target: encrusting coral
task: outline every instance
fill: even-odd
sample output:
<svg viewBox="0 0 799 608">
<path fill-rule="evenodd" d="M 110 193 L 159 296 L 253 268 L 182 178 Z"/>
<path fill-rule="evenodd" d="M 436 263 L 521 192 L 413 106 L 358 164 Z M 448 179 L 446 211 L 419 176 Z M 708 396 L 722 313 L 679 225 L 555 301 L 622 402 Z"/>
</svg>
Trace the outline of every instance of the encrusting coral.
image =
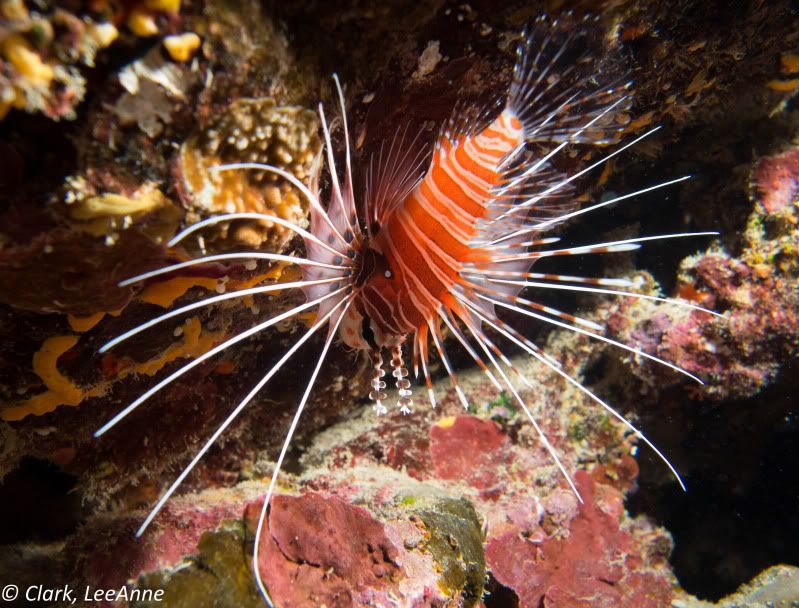
<svg viewBox="0 0 799 608">
<path fill-rule="evenodd" d="M 314 158 L 319 151 L 318 123 L 314 113 L 302 107 L 278 107 L 271 98 L 238 100 L 196 134 L 183 143 L 178 158 L 179 190 L 182 201 L 188 209 L 187 220 L 197 221 L 216 214 L 246 211 L 273 214 L 302 227 L 307 225 L 308 202 L 295 188 L 276 176 L 256 169 L 217 170 L 220 165 L 239 162 L 270 164 L 290 172 L 300 180 L 307 181 Z M 253 220 L 217 228 L 223 235 L 215 236 L 212 229 L 205 238 L 207 243 L 221 236 L 229 243 L 280 251 L 295 234 L 280 226 L 257 220 Z"/>
<path fill-rule="evenodd" d="M 677 290 L 681 297 L 725 314 L 723 319 L 709 318 L 705 313 L 677 311 L 669 308 L 655 309 L 650 303 L 634 302 L 622 307 L 609 318 L 609 327 L 622 341 L 642 348 L 649 353 L 673 362 L 705 379 L 707 385 L 696 391 L 696 397 L 718 399 L 743 398 L 755 395 L 774 380 L 780 371 L 780 362 L 790 360 L 799 352 L 799 292 L 796 287 L 799 280 L 799 190 L 796 185 L 799 178 L 799 148 L 785 153 L 761 159 L 752 173 L 752 195 L 755 205 L 746 225 L 742 250 L 736 257 L 717 247 L 690 257 L 680 265 Z M 656 368 L 640 367 L 635 370 L 650 386 L 662 389 L 669 384 L 668 376 Z"/>
<path fill-rule="evenodd" d="M 3 0 L 0 7 L 3 26 L 0 30 L 0 120 L 13 108 L 31 113 L 40 112 L 53 119 L 75 119 L 77 106 L 86 95 L 86 78 L 81 68 L 94 68 L 98 53 L 113 44 L 120 36 L 119 28 L 123 22 L 129 32 L 142 37 L 154 36 L 175 26 L 164 27 L 164 23 L 178 22 L 181 0 L 146 0 L 122 4 L 106 1 L 82 2 L 65 9 L 54 2 L 33 2 L 22 0 Z M 199 45 L 196 34 L 186 33 L 194 38 L 168 38 L 165 43 L 176 61 L 186 61 Z"/>
<path fill-rule="evenodd" d="M 644 520 L 625 517 L 622 501 L 625 492 L 634 487 L 637 470 L 621 428 L 595 415 L 587 399 L 569 393 L 536 413 L 570 467 L 579 461 L 588 471 L 578 471 L 575 478 L 586 502 L 582 506 L 562 482 L 561 476 L 521 419 L 495 416 L 500 394 L 476 371 L 462 378 L 478 410 L 467 416 L 451 391 L 444 399 L 439 412 L 420 411 L 409 417 L 396 413 L 376 419 L 367 408 L 320 435 L 304 455 L 301 476 L 284 475 L 281 492 L 274 500 L 268 521 L 269 533 L 262 538 L 260 568 L 274 600 L 283 607 L 335 606 L 397 601 L 417 606 L 481 605 L 487 571 L 491 571 L 492 593 L 511 590 L 526 607 L 545 601 L 549 606 L 625 606 L 640 608 L 665 606 L 672 594 L 672 576 L 666 561 L 672 544 L 667 533 Z M 165 589 L 164 606 L 185 605 L 186 598 L 234 596 L 243 605 L 257 605 L 259 599 L 245 558 L 260 508 L 260 474 L 268 474 L 271 462 L 258 463 L 255 478 L 230 489 L 212 490 L 174 500 L 135 548 L 124 534 L 132 520 L 129 515 L 89 522 L 73 550 L 82 555 L 90 547 L 83 569 L 91 574 L 90 584 L 116 585 L 138 572 L 138 589 Z M 577 440 L 564 434 L 563 404 L 572 401 L 569 418 L 582 420 L 588 436 Z M 96 566 L 111 549 L 129 556 L 112 569 Z M 530 363 L 517 361 L 526 370 Z"/>
</svg>

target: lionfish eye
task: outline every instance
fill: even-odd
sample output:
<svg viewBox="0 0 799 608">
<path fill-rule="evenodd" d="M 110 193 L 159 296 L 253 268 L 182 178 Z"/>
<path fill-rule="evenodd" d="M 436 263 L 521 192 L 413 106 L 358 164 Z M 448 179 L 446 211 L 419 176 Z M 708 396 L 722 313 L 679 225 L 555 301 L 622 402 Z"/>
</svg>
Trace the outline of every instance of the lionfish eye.
<svg viewBox="0 0 799 608">
<path fill-rule="evenodd" d="M 392 274 L 391 270 L 387 269 L 384 274 L 385 278 L 389 279 L 393 278 L 393 272 Z"/>
</svg>

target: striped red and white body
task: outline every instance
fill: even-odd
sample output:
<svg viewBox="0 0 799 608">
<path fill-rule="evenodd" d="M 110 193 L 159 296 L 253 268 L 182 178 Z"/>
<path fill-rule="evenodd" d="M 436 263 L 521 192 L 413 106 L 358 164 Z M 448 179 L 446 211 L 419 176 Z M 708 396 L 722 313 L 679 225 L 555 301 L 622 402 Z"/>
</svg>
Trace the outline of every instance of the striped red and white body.
<svg viewBox="0 0 799 608">
<path fill-rule="evenodd" d="M 489 254 L 474 244 L 480 220 L 490 219 L 492 191 L 500 185 L 502 175 L 498 167 L 501 161 L 524 141 L 521 124 L 507 108 L 491 125 L 478 134 L 461 136 L 452 140 L 445 139 L 437 146 L 427 173 L 408 197 L 389 214 L 386 222 L 374 239 L 373 247 L 385 255 L 393 277 L 375 276 L 363 287 L 363 304 L 380 333 L 411 333 L 427 326 L 430 320 L 436 318 L 441 307 L 452 308 L 457 306 L 451 290 L 461 281 L 460 274 L 464 264 L 488 258 Z"/>
<path fill-rule="evenodd" d="M 369 318 L 375 344 L 379 347 L 391 347 L 402 343 L 408 334 L 426 335 L 428 324 L 437 318 L 442 307 L 448 310 L 460 308 L 452 293 L 455 286 L 462 283 L 460 273 L 466 263 L 489 262 L 492 254 L 475 244 L 480 221 L 489 220 L 497 212 L 491 205 L 494 190 L 502 185 L 503 175 L 499 164 L 524 142 L 523 126 L 511 109 L 507 107 L 494 121 L 478 133 L 443 137 L 436 147 L 426 174 L 404 200 L 389 211 L 377 234 L 364 242 L 363 247 L 384 258 L 380 270 L 372 273 L 360 289 L 355 303 L 342 323 L 341 334 L 343 341 L 353 348 L 366 349 L 372 348 L 361 334 L 363 318 Z"/>
</svg>

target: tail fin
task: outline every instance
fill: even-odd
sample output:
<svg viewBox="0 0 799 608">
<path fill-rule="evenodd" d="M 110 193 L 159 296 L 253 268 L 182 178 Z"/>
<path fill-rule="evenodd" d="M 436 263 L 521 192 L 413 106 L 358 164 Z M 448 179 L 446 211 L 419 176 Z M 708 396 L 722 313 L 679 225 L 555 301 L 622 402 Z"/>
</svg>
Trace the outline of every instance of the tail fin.
<svg viewBox="0 0 799 608">
<path fill-rule="evenodd" d="M 609 60 L 597 61 L 596 57 L 601 50 L 592 51 L 591 44 L 596 42 L 597 18 L 554 20 L 544 15 L 523 32 L 521 41 L 517 49 L 517 59 L 507 107 L 522 122 L 525 140 L 529 141 L 566 142 L 604 144 L 617 142 L 628 119 L 626 115 L 631 99 L 631 83 L 624 77 L 619 76 L 619 65 Z"/>
</svg>

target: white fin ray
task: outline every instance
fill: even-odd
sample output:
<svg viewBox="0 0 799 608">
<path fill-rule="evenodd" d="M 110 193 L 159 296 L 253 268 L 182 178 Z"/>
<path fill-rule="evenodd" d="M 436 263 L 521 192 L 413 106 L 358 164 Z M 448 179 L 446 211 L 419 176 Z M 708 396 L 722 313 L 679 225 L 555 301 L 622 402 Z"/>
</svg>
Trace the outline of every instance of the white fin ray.
<svg viewBox="0 0 799 608">
<path fill-rule="evenodd" d="M 296 351 L 322 326 L 327 323 L 328 319 L 335 309 L 334 307 L 326 316 L 319 320 L 299 339 L 295 343 L 242 400 L 200 449 L 152 509 L 138 530 L 136 535 L 141 536 L 169 499 L 208 450 L 263 387 Z M 341 305 L 345 300 L 341 300 L 337 306 Z"/>
<path fill-rule="evenodd" d="M 495 260 L 496 263 L 519 261 L 525 259 L 534 260 L 540 258 L 565 255 L 578 255 L 594 253 L 611 253 L 635 250 L 639 248 L 641 243 L 653 241 L 702 236 L 718 236 L 719 232 L 711 231 L 701 232 L 679 233 L 634 238 L 554 250 L 536 250 L 516 255 L 500 257 Z"/>
<path fill-rule="evenodd" d="M 501 385 L 485 364 L 478 354 L 471 346 L 466 338 L 457 326 L 456 322 L 452 320 L 446 310 L 443 309 L 439 311 L 439 315 L 452 333 L 480 368 L 484 371 L 488 378 L 497 390 L 502 390 Z"/>
<path fill-rule="evenodd" d="M 587 167 L 573 174 L 548 188 L 541 193 L 519 204 L 512 210 L 507 212 L 499 217 L 504 217 L 515 213 L 521 210 L 526 209 L 533 205 L 538 201 L 550 194 L 559 190 L 577 179 L 583 175 L 604 164 L 612 158 L 659 130 L 661 126 L 656 126 L 635 139 L 601 158 Z M 509 234 L 491 242 L 492 245 L 508 238 L 512 238 L 516 234 Z"/>
<path fill-rule="evenodd" d="M 508 107 L 518 116 L 524 127 L 525 138 L 529 141 L 596 143 L 610 143 L 617 140 L 623 124 L 608 120 L 587 131 L 572 124 L 601 113 L 621 94 L 631 86 L 616 76 L 608 63 L 603 64 L 601 70 L 586 69 L 591 52 L 589 47 L 590 35 L 587 27 L 562 27 L 560 21 L 543 15 L 537 19 L 531 30 L 525 30 L 517 47 L 517 59 L 514 69 L 514 75 L 508 98 Z M 584 18 L 582 24 L 596 23 L 596 19 Z"/>
<path fill-rule="evenodd" d="M 469 410 L 468 400 L 460 387 L 455 373 L 451 365 L 444 349 L 440 338 L 438 334 L 438 329 L 431 320 L 428 320 L 428 324 L 433 341 L 450 379 L 452 388 L 454 389 L 465 410 Z"/>
<path fill-rule="evenodd" d="M 470 328 L 471 332 L 514 397 L 535 429 L 539 437 L 563 476 L 578 499 L 580 503 L 584 502 L 571 477 L 558 456 L 557 452 L 548 439 L 536 420 L 529 408 L 499 364 L 481 339 L 478 332 Z M 474 314 L 485 322 L 494 325 L 476 307 L 472 307 L 468 299 L 461 298 L 462 302 L 473 311 Z M 513 367 L 504 355 L 501 356 L 509 367 Z"/>
<path fill-rule="evenodd" d="M 250 295 L 262 294 L 275 291 L 282 291 L 287 289 L 306 288 L 311 285 L 334 283 L 342 279 L 337 278 L 323 279 L 316 281 L 305 281 L 278 283 L 235 291 L 207 298 L 181 307 L 155 317 L 127 331 L 106 343 L 97 350 L 101 354 L 106 352 L 115 346 L 148 329 L 169 319 L 183 314 L 190 311 L 224 301 L 244 297 Z"/>
<path fill-rule="evenodd" d="M 502 249 L 503 245 L 494 245 L 507 239 L 534 232 L 539 232 L 552 227 L 556 224 L 563 222 L 583 214 L 591 212 L 630 198 L 682 182 L 691 178 L 690 174 L 682 177 L 663 182 L 650 186 L 585 207 L 578 210 L 566 213 L 553 218 L 540 221 L 536 221 L 522 229 L 516 231 L 511 234 L 504 235 L 492 242 L 488 249 Z"/>
<path fill-rule="evenodd" d="M 344 256 L 346 252 L 332 247 L 304 229 L 284 219 L 272 215 L 255 212 L 238 212 L 232 213 L 217 215 L 195 223 L 187 227 L 172 238 L 166 246 L 173 247 L 190 235 L 208 226 L 223 222 L 240 219 L 252 219 L 275 223 L 283 227 L 293 231 L 305 239 L 312 241 L 336 255 Z"/>
<path fill-rule="evenodd" d="M 350 225 L 355 224 L 353 229 L 360 233 L 360 228 L 357 221 L 357 212 L 355 204 L 355 197 L 353 189 L 353 178 L 351 158 L 351 143 L 349 133 L 347 115 L 343 89 L 337 74 L 334 73 L 332 77 L 334 81 L 339 101 L 341 115 L 343 123 L 345 146 L 345 185 L 347 196 L 345 200 L 347 204 L 347 212 L 349 216 Z"/>
<path fill-rule="evenodd" d="M 715 311 L 677 299 L 654 296 L 640 293 L 581 286 L 565 285 L 533 281 L 517 281 L 501 279 L 494 279 L 488 278 L 487 280 L 493 283 L 509 284 L 518 286 L 524 288 L 534 288 L 551 289 L 578 292 L 583 292 L 621 296 L 660 302 L 692 309 L 713 315 L 720 318 L 724 318 L 724 315 Z"/>
<path fill-rule="evenodd" d="M 666 187 L 691 179 L 691 174 L 680 177 L 640 189 L 636 191 L 612 198 L 590 206 L 581 209 L 560 217 L 538 223 L 534 227 L 535 231 L 545 229 L 557 222 L 561 222 L 578 216 L 636 196 Z"/>
<path fill-rule="evenodd" d="M 382 224 L 387 216 L 397 204 L 401 203 L 408 194 L 413 190 L 424 175 L 421 167 L 428 161 L 429 153 L 428 147 L 419 144 L 421 132 L 417 132 L 408 145 L 404 146 L 408 128 L 407 124 L 404 129 L 395 131 L 386 158 L 383 157 L 384 144 L 381 144 L 376 167 L 370 157 L 367 192 L 365 203 L 372 216 L 369 223 Z M 401 147 L 405 147 L 405 152 L 400 156 Z M 408 156 L 415 150 L 413 157 Z"/>
<path fill-rule="evenodd" d="M 344 254 L 341 249 L 338 253 L 345 255 L 350 249 L 349 243 L 343 236 L 330 218 L 313 192 L 291 173 L 278 167 L 262 163 L 248 162 L 241 162 L 215 166 L 210 170 L 217 171 L 222 171 L 244 169 L 260 170 L 273 173 L 285 179 L 302 193 L 309 202 L 312 209 L 316 212 L 320 214 L 329 227 L 332 232 L 342 245 Z M 312 237 L 317 241 L 316 237 Z"/>
<path fill-rule="evenodd" d="M 423 344 L 421 333 L 417 332 L 415 339 L 419 345 L 421 366 L 432 410 L 436 408 L 437 404 L 428 365 L 428 354 L 426 338 Z"/>
<path fill-rule="evenodd" d="M 206 256 L 193 259 L 139 274 L 119 282 L 118 287 L 124 287 L 158 276 L 171 273 L 189 267 L 214 262 L 241 259 L 249 260 L 258 259 L 301 265 L 307 265 L 343 271 L 347 270 L 349 266 L 327 264 L 305 258 L 271 253 L 249 252 L 241 252 Z"/>
<path fill-rule="evenodd" d="M 491 303 L 556 326 L 576 332 L 610 344 L 634 354 L 651 360 L 667 367 L 690 378 L 703 386 L 705 384 L 701 379 L 676 365 L 618 341 L 600 335 L 538 314 L 526 309 L 497 300 L 481 294 L 476 294 L 479 298 L 484 299 Z"/>
<path fill-rule="evenodd" d="M 676 469 L 660 450 L 638 429 L 626 418 L 575 379 L 565 372 L 558 366 L 554 365 L 539 353 L 529 347 L 525 342 L 513 336 L 511 332 L 512 328 L 501 320 L 496 319 L 496 324 L 483 317 L 483 320 L 512 342 L 523 349 L 554 372 L 566 380 L 576 388 L 585 394 L 609 413 L 619 420 L 632 431 L 654 451 L 657 456 L 661 459 L 676 479 L 682 490 L 686 492 L 686 486 Z M 528 387 L 533 387 L 524 376 L 520 374 L 518 375 Z"/>
<path fill-rule="evenodd" d="M 259 548 L 269 504 L 274 491 L 278 476 L 289 447 L 293 435 L 317 377 L 342 318 L 351 304 L 353 297 L 349 296 L 340 302 L 324 317 L 317 322 L 302 338 L 307 339 L 322 325 L 327 322 L 330 316 L 342 303 L 346 303 L 341 313 L 333 324 L 333 331 L 329 331 L 316 365 L 287 432 L 273 472 L 261 510 L 256 531 L 252 560 L 252 564 L 257 584 L 262 596 L 271 608 L 273 604 L 260 574 L 259 561 Z M 253 391 L 257 392 L 269 378 L 265 378 Z M 294 352 L 289 352 L 277 365 L 281 365 Z"/>
<path fill-rule="evenodd" d="M 629 100 L 629 96 L 623 96 L 615 102 L 604 108 L 601 112 L 586 123 L 546 155 L 518 175 L 513 176 L 507 184 L 503 184 L 500 193 L 512 188 L 521 184 L 526 180 L 528 176 L 533 175 L 568 144 L 578 140 L 580 136 L 585 130 L 590 128 L 593 124 L 611 112 L 621 103 Z M 502 219 L 506 214 L 502 214 L 496 219 Z M 537 196 L 542 196 L 547 193 L 546 192 Z M 532 197 L 531 200 L 537 197 Z"/>
<path fill-rule="evenodd" d="M 94 433 L 94 437 L 99 437 L 115 426 L 148 399 L 170 383 L 200 364 L 231 346 L 276 324 L 320 303 L 345 291 L 347 287 L 341 288 L 318 299 L 312 300 L 269 319 L 223 342 L 180 368 L 159 382 L 118 413 Z"/>
<path fill-rule="evenodd" d="M 321 122 L 327 155 L 328 166 L 333 190 L 332 195 L 334 202 L 329 203 L 327 213 L 331 225 L 336 226 L 339 222 L 342 226 L 337 226 L 340 234 L 343 230 L 345 241 L 349 244 L 352 239 L 346 239 L 347 233 L 353 236 L 360 233 L 360 229 L 352 224 L 350 211 L 347 207 L 338 177 L 337 170 L 333 153 L 330 132 L 321 102 L 318 106 L 318 112 Z M 350 183 L 350 176 L 346 175 L 345 180 Z M 338 209 L 330 209 L 333 204 Z M 349 153 L 349 142 L 346 146 Z"/>
<path fill-rule="evenodd" d="M 634 286 L 634 282 L 628 279 L 621 278 L 593 277 L 587 277 L 549 273 L 523 272 L 496 270 L 470 269 L 467 268 L 462 271 L 464 275 L 470 275 L 491 281 L 491 277 L 497 277 L 504 278 L 504 281 L 497 280 L 497 282 L 507 282 L 509 284 L 521 283 L 522 281 L 511 282 L 511 279 L 531 279 L 563 284 L 564 283 L 571 283 L 586 284 L 595 286 L 630 287 Z"/>
<path fill-rule="evenodd" d="M 525 306 L 557 318 L 563 319 L 598 331 L 604 331 L 604 327 L 597 323 L 570 313 L 566 313 L 553 307 L 541 304 L 518 296 L 513 294 L 490 288 L 484 284 L 476 283 L 470 281 L 466 286 L 472 289 L 482 291 L 490 294 L 496 297 L 503 298 L 515 303 Z M 494 281 L 493 283 L 499 288 L 500 285 L 516 285 L 512 282 L 506 282 Z"/>
</svg>

